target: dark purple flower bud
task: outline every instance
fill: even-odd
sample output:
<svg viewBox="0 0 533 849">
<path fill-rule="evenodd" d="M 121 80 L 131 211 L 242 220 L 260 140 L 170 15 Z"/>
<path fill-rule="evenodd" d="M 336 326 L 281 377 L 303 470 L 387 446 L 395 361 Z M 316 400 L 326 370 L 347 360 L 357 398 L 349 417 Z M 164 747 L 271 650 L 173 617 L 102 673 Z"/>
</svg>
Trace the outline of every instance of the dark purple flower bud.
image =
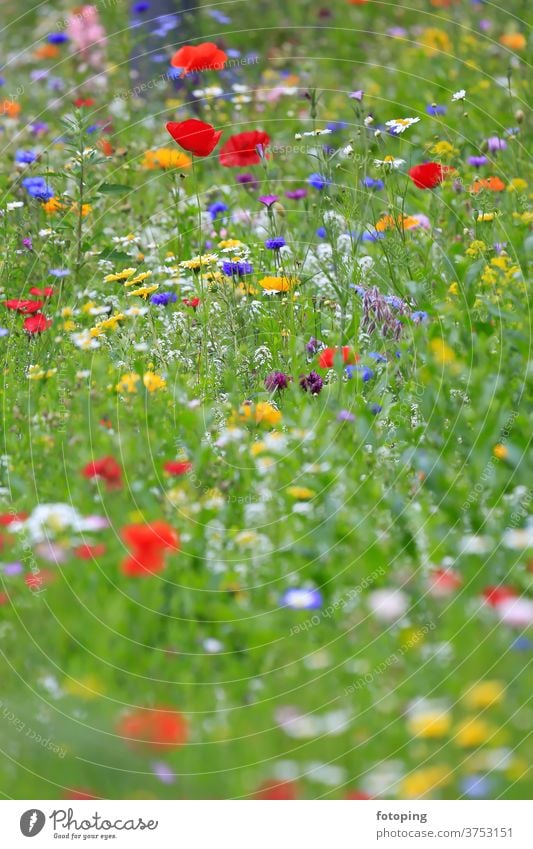
<svg viewBox="0 0 533 849">
<path fill-rule="evenodd" d="M 311 371 L 307 376 L 303 375 L 300 377 L 299 384 L 303 390 L 313 395 L 318 395 L 321 391 L 323 387 L 323 378 L 315 371 Z"/>
<path fill-rule="evenodd" d="M 266 389 L 270 392 L 276 391 L 281 391 L 287 388 L 291 378 L 287 375 L 279 371 L 275 371 L 266 376 L 264 383 Z"/>
</svg>

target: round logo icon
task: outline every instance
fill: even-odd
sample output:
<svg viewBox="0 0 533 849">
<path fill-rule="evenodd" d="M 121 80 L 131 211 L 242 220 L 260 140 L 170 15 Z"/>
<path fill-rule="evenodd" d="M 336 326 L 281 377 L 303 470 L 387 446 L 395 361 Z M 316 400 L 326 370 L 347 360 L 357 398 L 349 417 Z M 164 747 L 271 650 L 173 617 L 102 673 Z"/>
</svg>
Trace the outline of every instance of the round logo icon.
<svg viewBox="0 0 533 849">
<path fill-rule="evenodd" d="M 30 809 L 23 813 L 20 819 L 20 829 L 23 835 L 27 837 L 33 837 L 40 833 L 44 826 L 46 821 L 45 815 L 41 810 L 35 809 Z"/>
</svg>

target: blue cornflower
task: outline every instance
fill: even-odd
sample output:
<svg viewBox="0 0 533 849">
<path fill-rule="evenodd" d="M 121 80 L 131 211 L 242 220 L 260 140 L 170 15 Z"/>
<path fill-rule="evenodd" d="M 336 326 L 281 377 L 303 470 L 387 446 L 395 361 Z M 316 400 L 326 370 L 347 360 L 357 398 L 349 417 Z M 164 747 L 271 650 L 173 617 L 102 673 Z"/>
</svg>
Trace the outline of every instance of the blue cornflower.
<svg viewBox="0 0 533 849">
<path fill-rule="evenodd" d="M 253 267 L 251 263 L 244 261 L 224 261 L 222 267 L 223 273 L 227 276 L 242 276 L 253 273 Z"/>
<path fill-rule="evenodd" d="M 345 409 L 339 411 L 336 418 L 338 422 L 355 422 L 355 416 L 349 411 Z"/>
<path fill-rule="evenodd" d="M 346 376 L 351 379 L 354 375 L 355 372 L 359 372 L 362 376 L 363 382 L 367 382 L 374 377 L 374 372 L 368 366 L 360 365 L 348 365 L 345 369 Z"/>
<path fill-rule="evenodd" d="M 376 362 L 381 363 L 386 363 L 388 359 L 378 352 L 370 352 L 368 356 L 376 361 Z"/>
<path fill-rule="evenodd" d="M 324 239 L 326 238 L 327 234 L 325 227 L 321 226 L 316 230 L 316 234 L 319 238 Z"/>
<path fill-rule="evenodd" d="M 153 294 L 150 298 L 150 302 L 156 305 L 166 306 L 170 303 L 173 303 L 177 301 L 177 295 L 173 292 L 160 292 Z"/>
<path fill-rule="evenodd" d="M 70 40 L 67 34 L 63 32 L 55 32 L 51 33 L 47 36 L 47 41 L 51 44 L 57 45 L 62 44 Z"/>
<path fill-rule="evenodd" d="M 331 180 L 317 172 L 311 174 L 307 181 L 310 185 L 319 190 L 323 190 L 326 186 L 331 184 Z"/>
<path fill-rule="evenodd" d="M 285 239 L 280 236 L 269 239 L 267 239 L 264 244 L 267 249 L 276 250 L 280 249 L 286 245 Z"/>
<path fill-rule="evenodd" d="M 7 328 L 1 327 L 0 328 L 0 338 L 3 338 L 9 335 L 9 331 Z"/>
<path fill-rule="evenodd" d="M 221 24 L 227 24 L 231 23 L 231 19 L 226 15 L 218 10 L 214 9 L 208 9 L 208 15 Z"/>
<path fill-rule="evenodd" d="M 47 201 L 54 197 L 54 192 L 43 177 L 28 177 L 23 180 L 22 184 L 30 196 L 42 201 Z"/>
<path fill-rule="evenodd" d="M 132 12 L 136 14 L 141 14 L 149 10 L 150 6 L 149 2 L 137 2 L 132 5 Z"/>
<path fill-rule="evenodd" d="M 27 150 L 17 150 L 15 154 L 15 161 L 20 164 L 30 164 L 36 161 L 37 155 L 33 151 Z"/>
<path fill-rule="evenodd" d="M 441 105 L 433 104 L 429 104 L 426 108 L 427 114 L 433 116 L 438 116 L 445 115 L 447 111 L 446 107 Z"/>
<path fill-rule="evenodd" d="M 317 589 L 292 588 L 285 591 L 282 595 L 280 601 L 282 606 L 302 610 L 317 609 L 322 606 L 322 595 Z"/>
<path fill-rule="evenodd" d="M 493 785 L 489 777 L 481 775 L 471 775 L 463 778 L 460 783 L 461 789 L 464 795 L 470 798 L 477 799 L 486 799 L 490 797 L 491 790 Z"/>
<path fill-rule="evenodd" d="M 385 234 L 383 232 L 379 232 L 374 229 L 372 230 L 363 232 L 362 236 L 361 238 L 363 242 L 375 242 L 385 238 Z"/>
<path fill-rule="evenodd" d="M 366 177 L 360 182 L 364 187 L 372 189 L 378 191 L 382 190 L 384 187 L 384 181 L 380 179 L 375 179 L 371 177 Z"/>
<path fill-rule="evenodd" d="M 209 206 L 208 211 L 213 222 L 217 219 L 218 215 L 228 211 L 229 207 L 224 203 L 220 201 L 216 201 Z"/>
<path fill-rule="evenodd" d="M 378 403 L 372 403 L 369 405 L 369 409 L 372 414 L 375 415 L 379 414 L 382 410 L 382 406 Z"/>
<path fill-rule="evenodd" d="M 63 278 L 69 275 L 70 271 L 67 269 L 50 269 L 48 274 L 57 278 Z"/>
<path fill-rule="evenodd" d="M 412 313 L 410 318 L 417 324 L 426 322 L 428 320 L 428 316 L 427 312 L 418 310 Z"/>
</svg>

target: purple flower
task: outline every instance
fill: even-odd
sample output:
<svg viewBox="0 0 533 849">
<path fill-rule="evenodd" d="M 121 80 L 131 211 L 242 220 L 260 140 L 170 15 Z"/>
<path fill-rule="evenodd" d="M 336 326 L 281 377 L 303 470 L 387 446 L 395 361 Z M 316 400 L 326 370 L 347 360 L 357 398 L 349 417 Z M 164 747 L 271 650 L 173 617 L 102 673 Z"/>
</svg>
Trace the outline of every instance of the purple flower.
<svg viewBox="0 0 533 849">
<path fill-rule="evenodd" d="M 319 340 L 312 336 L 306 344 L 306 350 L 308 354 L 312 356 L 316 354 L 319 349 L 321 348 L 322 344 Z"/>
<path fill-rule="evenodd" d="M 67 269 L 50 269 L 49 274 L 50 275 L 58 278 L 62 278 L 68 276 L 71 272 Z"/>
<path fill-rule="evenodd" d="M 22 246 L 31 251 L 33 248 L 32 238 L 30 237 L 26 237 L 22 239 Z"/>
<path fill-rule="evenodd" d="M 322 605 L 322 595 L 317 589 L 292 588 L 285 591 L 281 597 L 280 602 L 283 607 L 288 607 L 292 609 L 302 610 L 319 609 Z"/>
<path fill-rule="evenodd" d="M 355 422 L 355 416 L 349 411 L 343 408 L 337 415 L 337 421 L 342 423 L 347 422 Z"/>
<path fill-rule="evenodd" d="M 308 183 L 312 186 L 318 190 L 323 190 L 326 186 L 331 184 L 331 180 L 324 176 L 319 173 L 315 172 L 308 177 Z"/>
<path fill-rule="evenodd" d="M 54 32 L 56 33 L 51 33 L 47 36 L 47 40 L 50 44 L 57 45 L 67 42 L 69 38 L 67 34 L 63 32 Z"/>
<path fill-rule="evenodd" d="M 263 196 L 259 197 L 259 201 L 269 208 L 276 202 L 278 201 L 279 197 L 276 195 L 265 195 L 267 196 Z"/>
<path fill-rule="evenodd" d="M 321 391 L 323 387 L 323 378 L 314 370 L 307 375 L 303 375 L 300 377 L 299 384 L 302 389 L 306 392 L 308 392 L 313 395 L 318 395 Z"/>
<path fill-rule="evenodd" d="M 170 784 L 174 783 L 176 775 L 172 768 L 167 764 L 163 762 L 159 761 L 152 764 L 152 770 L 155 776 L 164 784 Z"/>
<path fill-rule="evenodd" d="M 351 92 L 349 96 L 350 99 L 352 99 L 356 100 L 360 102 L 363 100 L 364 92 L 363 90 L 356 90 L 352 92 Z"/>
<path fill-rule="evenodd" d="M 150 302 L 155 305 L 166 306 L 170 303 L 173 303 L 177 301 L 177 295 L 173 292 L 160 292 L 153 294 L 150 298 Z"/>
<path fill-rule="evenodd" d="M 251 263 L 244 261 L 224 261 L 222 267 L 223 273 L 227 276 L 244 276 L 253 272 L 253 266 Z"/>
<path fill-rule="evenodd" d="M 426 108 L 426 113 L 433 117 L 444 115 L 446 114 L 447 110 L 445 106 L 434 104 L 429 104 Z"/>
<path fill-rule="evenodd" d="M 486 799 L 490 797 L 492 787 L 492 783 L 489 777 L 481 775 L 471 775 L 461 779 L 461 789 L 464 795 L 470 798 L 477 799 Z"/>
<path fill-rule="evenodd" d="M 14 562 L 3 565 L 3 570 L 4 574 L 9 575 L 18 575 L 24 571 L 23 565 L 19 562 Z"/>
<path fill-rule="evenodd" d="M 267 239 L 264 244 L 267 249 L 278 250 L 285 246 L 286 242 L 284 238 L 280 236 L 271 239 Z"/>
<path fill-rule="evenodd" d="M 504 150 L 507 148 L 507 144 L 504 139 L 502 139 L 497 136 L 487 138 L 487 147 L 490 152 L 496 152 L 499 150 Z"/>
<path fill-rule="evenodd" d="M 414 322 L 418 324 L 427 322 L 428 318 L 427 312 L 423 311 L 416 311 L 411 314 L 411 318 Z"/>
<path fill-rule="evenodd" d="M 277 391 L 281 391 L 287 388 L 291 378 L 283 372 L 275 371 L 266 376 L 264 382 L 265 388 L 270 392 Z"/>
<path fill-rule="evenodd" d="M 307 195 L 307 189 L 303 188 L 299 188 L 294 190 L 289 190 L 285 192 L 285 196 L 289 199 L 297 200 L 305 198 Z"/>
<path fill-rule="evenodd" d="M 241 174 L 237 174 L 236 179 L 237 183 L 244 185 L 250 185 L 255 188 L 258 185 L 257 180 L 253 174 L 249 173 L 245 173 Z"/>
</svg>

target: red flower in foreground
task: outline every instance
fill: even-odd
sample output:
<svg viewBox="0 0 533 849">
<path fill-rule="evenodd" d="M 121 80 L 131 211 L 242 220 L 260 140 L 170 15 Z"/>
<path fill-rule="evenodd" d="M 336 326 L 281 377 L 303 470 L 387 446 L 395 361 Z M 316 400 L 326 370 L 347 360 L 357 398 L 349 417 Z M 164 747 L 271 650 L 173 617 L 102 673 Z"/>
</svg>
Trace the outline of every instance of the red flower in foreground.
<svg viewBox="0 0 533 849">
<path fill-rule="evenodd" d="M 37 287 L 33 287 L 28 291 L 33 295 L 44 298 L 52 297 L 54 293 L 53 287 L 47 287 L 41 288 Z"/>
<path fill-rule="evenodd" d="M 28 317 L 24 321 L 23 326 L 26 331 L 31 334 L 41 333 L 50 327 L 53 322 L 41 313 L 37 313 Z"/>
<path fill-rule="evenodd" d="M 252 131 L 246 131 L 232 136 L 225 142 L 220 151 L 219 156 L 220 163 L 225 167 L 245 167 L 257 164 L 261 161 L 261 157 L 258 151 L 258 147 L 264 152 L 270 144 L 270 138 L 267 133 L 261 130 L 254 130 Z"/>
<path fill-rule="evenodd" d="M 119 734 L 129 742 L 159 749 L 171 749 L 182 745 L 187 741 L 188 735 L 187 722 L 182 714 L 170 707 L 156 707 L 139 709 L 128 714 L 119 721 L 117 729 Z"/>
<path fill-rule="evenodd" d="M 517 597 L 517 592 L 509 587 L 501 585 L 499 586 L 488 586 L 483 592 L 483 596 L 487 604 L 494 607 L 503 602 L 511 600 Z"/>
<path fill-rule="evenodd" d="M 289 800 L 293 801 L 298 799 L 298 787 L 295 781 L 288 780 L 276 781 L 272 780 L 268 780 L 261 784 L 254 794 L 254 799 L 259 800 Z"/>
<path fill-rule="evenodd" d="M 358 355 L 353 352 L 352 348 L 348 346 L 343 346 L 342 349 L 338 348 L 327 348 L 322 351 L 319 358 L 319 367 L 324 368 L 332 368 L 334 364 L 334 357 L 342 351 L 343 362 L 346 364 L 355 364 L 359 359 Z"/>
<path fill-rule="evenodd" d="M 424 189 L 431 189 L 443 182 L 449 172 L 455 170 L 449 166 L 444 166 L 435 162 L 426 162 L 411 168 L 408 172 L 411 179 L 417 188 Z"/>
<path fill-rule="evenodd" d="M 77 108 L 87 107 L 91 107 L 95 105 L 95 101 L 91 98 L 85 98 L 81 97 L 73 100 L 73 105 Z"/>
<path fill-rule="evenodd" d="M 44 302 L 40 300 L 22 299 L 12 299 L 4 302 L 5 305 L 8 309 L 15 310 L 21 313 L 29 315 L 38 312 L 43 306 Z"/>
<path fill-rule="evenodd" d="M 196 310 L 200 303 L 200 298 L 196 297 L 190 299 L 188 298 L 183 299 L 183 302 L 185 306 L 190 307 Z"/>
<path fill-rule="evenodd" d="M 192 463 L 188 461 L 170 461 L 165 463 L 163 467 L 165 471 L 171 475 L 180 476 L 189 473 L 192 469 Z"/>
<path fill-rule="evenodd" d="M 124 559 L 121 566 L 123 573 L 129 576 L 145 576 L 159 572 L 164 568 L 166 551 L 171 550 L 175 552 L 179 551 L 179 537 L 172 527 L 163 521 L 155 521 L 151 523 L 126 526 L 122 530 L 121 534 L 122 538 L 128 545 L 132 552 L 129 556 Z"/>
<path fill-rule="evenodd" d="M 122 471 L 120 466 L 114 458 L 109 455 L 98 460 L 91 461 L 83 468 L 82 472 L 83 476 L 90 479 L 95 478 L 100 478 L 104 480 L 108 489 L 116 489 L 122 487 Z"/>
<path fill-rule="evenodd" d="M 182 122 L 168 122 L 165 127 L 173 139 L 185 150 L 198 156 L 204 157 L 210 155 L 218 143 L 223 131 L 216 131 L 212 125 L 196 119 L 190 119 Z"/>
<path fill-rule="evenodd" d="M 217 45 L 211 42 L 207 42 L 194 46 L 188 45 L 179 49 L 174 55 L 171 60 L 171 66 L 182 69 L 181 78 L 191 72 L 196 72 L 206 70 L 221 70 L 224 66 L 228 58 L 225 52 L 217 47 Z"/>
</svg>

